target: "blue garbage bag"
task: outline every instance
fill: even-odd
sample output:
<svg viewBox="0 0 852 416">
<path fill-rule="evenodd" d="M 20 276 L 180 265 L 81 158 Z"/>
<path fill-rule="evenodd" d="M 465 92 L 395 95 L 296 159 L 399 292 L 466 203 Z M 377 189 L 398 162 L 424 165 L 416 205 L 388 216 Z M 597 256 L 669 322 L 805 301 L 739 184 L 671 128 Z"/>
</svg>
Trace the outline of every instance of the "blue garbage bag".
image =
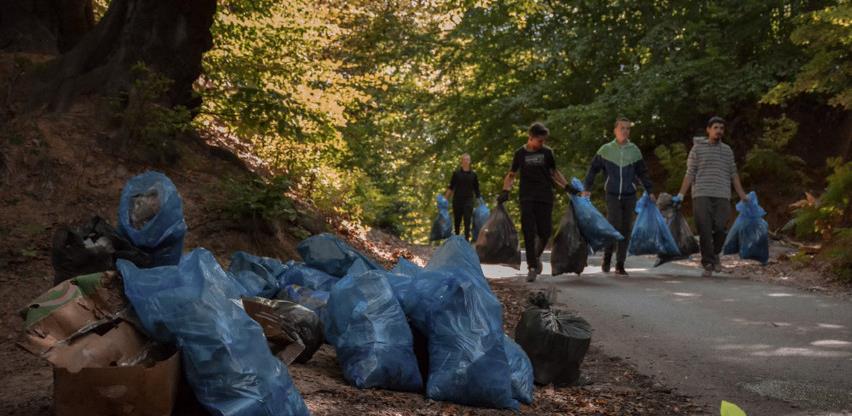
<svg viewBox="0 0 852 416">
<path fill-rule="evenodd" d="M 328 291 L 337 283 L 339 279 L 323 271 L 314 268 L 302 263 L 293 262 L 284 272 L 279 279 L 279 283 L 281 287 L 292 284 L 302 286 L 313 290 Z"/>
<path fill-rule="evenodd" d="M 395 296 L 384 271 L 373 270 L 359 274 L 346 276 L 332 289 L 326 311 L 328 318 L 324 323 L 326 339 L 335 347 L 345 380 L 359 388 L 381 388 L 403 391 L 422 391 L 423 384 L 414 350 L 413 337 L 404 313 Z"/>
<path fill-rule="evenodd" d="M 325 272 L 333 276 L 339 277 L 343 277 L 356 259 L 361 259 L 371 269 L 376 269 L 380 270 L 383 268 L 372 260 L 335 236 L 328 233 L 323 233 L 307 238 L 298 244 L 297 250 L 307 265 Z"/>
<path fill-rule="evenodd" d="M 424 268 L 400 256 L 396 265 L 392 268 L 391 272 L 398 274 L 406 275 L 410 277 L 413 277 Z"/>
<path fill-rule="evenodd" d="M 576 195 L 572 195 L 571 199 L 573 203 L 577 222 L 580 232 L 592 250 L 596 252 L 612 244 L 614 241 L 623 240 L 624 238 L 607 220 L 595 207 L 589 198 Z M 585 191 L 581 181 L 575 177 L 571 179 L 573 187 L 580 192 Z"/>
<path fill-rule="evenodd" d="M 397 264 L 393 268 L 388 276 L 388 279 L 393 289 L 393 291 L 402 306 L 414 280 L 414 277 L 423 270 L 423 268 L 404 258 L 400 257 Z"/>
<path fill-rule="evenodd" d="M 314 312 L 320 317 L 321 321 L 324 321 L 326 306 L 329 300 L 330 292 L 318 290 L 314 290 L 295 284 L 287 284 L 275 295 L 275 299 L 288 300 L 299 304 L 306 307 Z"/>
<path fill-rule="evenodd" d="M 368 271 L 373 269 L 366 264 L 362 259 L 356 259 L 349 268 L 346 273 L 346 276 L 353 275 L 357 275 Z"/>
<path fill-rule="evenodd" d="M 488 219 L 490 215 L 490 210 L 485 203 L 484 199 L 481 196 L 478 200 L 478 205 L 474 208 L 473 215 L 473 231 L 472 240 L 476 241 L 478 237 L 480 231 Z"/>
<path fill-rule="evenodd" d="M 242 296 L 249 297 L 253 297 L 258 296 L 266 298 L 271 298 L 279 291 L 280 287 L 279 280 L 289 267 L 279 260 L 272 258 L 256 256 L 242 251 L 238 251 L 232 254 L 228 272 L 245 289 Z"/>
<path fill-rule="evenodd" d="M 449 202 L 443 195 L 439 194 L 436 197 L 438 212 L 436 219 L 434 220 L 430 234 L 429 241 L 437 241 L 449 238 L 452 234 L 452 226 L 449 213 Z"/>
<path fill-rule="evenodd" d="M 511 376 L 513 396 L 515 399 L 525 404 L 532 404 L 533 400 L 534 382 L 534 373 L 532 364 L 529 358 L 522 348 L 513 340 L 509 336 L 504 334 L 504 346 L 506 353 L 509 366 L 511 370 Z"/>
<path fill-rule="evenodd" d="M 430 399 L 481 407 L 519 409 L 519 403 L 514 398 L 511 374 L 505 347 L 501 315 L 501 305 L 494 295 L 475 283 L 473 277 L 461 272 L 445 280 L 432 295 L 435 299 L 428 311 L 426 335 L 429 355 L 429 373 L 426 394 Z"/>
<path fill-rule="evenodd" d="M 627 252 L 631 255 L 651 255 L 680 256 L 680 251 L 662 214 L 646 192 L 637 202 L 634 212 L 638 214 L 634 224 Z"/>
<path fill-rule="evenodd" d="M 163 173 L 149 171 L 131 178 L 125 185 L 120 195 L 118 233 L 126 238 L 136 247 L 149 254 L 152 259 L 152 266 L 175 265 L 179 263 L 182 254 L 184 239 L 187 229 L 183 214 L 181 197 L 172 181 Z"/>
<path fill-rule="evenodd" d="M 446 241 L 434 254 L 425 268 L 416 274 L 403 301 L 403 307 L 413 327 L 426 336 L 428 345 L 430 370 L 427 385 L 427 397 L 436 400 L 443 400 L 475 406 L 518 409 L 519 404 L 513 397 L 512 378 L 504 343 L 502 328 L 502 306 L 488 285 L 482 272 L 477 256 L 472 247 L 458 235 Z"/>
<path fill-rule="evenodd" d="M 231 299 L 241 290 L 233 279 L 229 278 L 210 252 L 204 249 L 196 249 L 182 258 L 179 265 L 140 269 L 127 260 L 118 260 L 117 266 L 123 278 L 124 289 L 146 332 L 158 341 L 176 343 L 181 350 L 184 372 L 200 403 L 213 415 L 229 416 L 278 415 L 309 415 L 308 411 L 285 366 L 270 351 L 261 327 L 252 319 Z"/>
<path fill-rule="evenodd" d="M 752 191 L 748 200 L 738 202 L 736 208 L 739 213 L 733 225 L 729 231 L 723 247 L 723 254 L 732 254 L 739 253 L 740 258 L 758 261 L 765 265 L 768 261 L 769 255 L 768 224 L 763 218 L 767 212 L 759 205 L 756 193 Z"/>
</svg>

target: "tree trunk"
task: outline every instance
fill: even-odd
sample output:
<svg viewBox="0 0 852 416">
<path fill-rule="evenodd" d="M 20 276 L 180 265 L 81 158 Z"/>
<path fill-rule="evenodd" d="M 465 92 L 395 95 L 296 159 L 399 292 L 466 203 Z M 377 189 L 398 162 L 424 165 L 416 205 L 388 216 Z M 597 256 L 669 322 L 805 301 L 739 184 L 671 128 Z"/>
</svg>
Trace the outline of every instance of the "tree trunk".
<svg viewBox="0 0 852 416">
<path fill-rule="evenodd" d="M 48 54 L 57 54 L 70 50 L 87 33 L 95 26 L 92 0 L 0 0 L 0 49 L 9 52 L 30 52 Z"/>
<path fill-rule="evenodd" d="M 34 76 L 30 108 L 46 105 L 49 110 L 64 111 L 81 95 L 96 94 L 105 97 L 116 97 L 130 90 L 133 81 L 131 67 L 142 62 L 150 69 L 167 77 L 173 81 L 162 103 L 169 106 L 182 105 L 195 109 L 201 101 L 192 94 L 192 84 L 200 74 L 202 54 L 212 46 L 211 28 L 217 0 L 113 0 L 101 21 L 77 43 L 73 49 L 48 64 Z"/>
</svg>

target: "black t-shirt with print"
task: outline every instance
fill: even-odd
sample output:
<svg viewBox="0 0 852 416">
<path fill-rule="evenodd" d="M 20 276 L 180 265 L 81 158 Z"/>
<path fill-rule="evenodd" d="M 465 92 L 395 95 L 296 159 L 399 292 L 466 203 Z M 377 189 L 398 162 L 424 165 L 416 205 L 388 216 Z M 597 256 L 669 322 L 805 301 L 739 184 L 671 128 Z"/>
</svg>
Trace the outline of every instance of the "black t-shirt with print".
<svg viewBox="0 0 852 416">
<path fill-rule="evenodd" d="M 540 149 L 536 151 L 529 151 L 522 145 L 515 153 L 511 168 L 512 172 L 520 173 L 520 186 L 519 197 L 521 201 L 531 201 L 548 202 L 552 203 L 554 199 L 552 173 L 556 168 L 554 156 L 551 149 L 544 146 Z"/>
</svg>

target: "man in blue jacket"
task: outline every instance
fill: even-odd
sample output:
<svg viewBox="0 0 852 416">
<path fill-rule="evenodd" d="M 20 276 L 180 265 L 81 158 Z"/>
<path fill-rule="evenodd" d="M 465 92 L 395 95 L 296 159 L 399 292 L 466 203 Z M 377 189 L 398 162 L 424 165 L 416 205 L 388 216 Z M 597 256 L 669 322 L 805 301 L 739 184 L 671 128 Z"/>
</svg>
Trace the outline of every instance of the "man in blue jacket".
<svg viewBox="0 0 852 416">
<path fill-rule="evenodd" d="M 607 208 L 607 219 L 615 229 L 626 238 L 614 243 L 605 249 L 602 270 L 606 273 L 610 272 L 613 251 L 616 251 L 616 275 L 628 276 L 624 266 L 633 220 L 633 216 L 637 200 L 636 195 L 636 186 L 640 181 L 646 192 L 654 199 L 652 192 L 652 183 L 648 175 L 648 171 L 639 148 L 629 140 L 631 121 L 624 117 L 620 117 L 616 120 L 614 130 L 615 140 L 607 143 L 600 147 L 592 161 L 584 183 L 585 189 L 584 196 L 589 196 L 596 175 L 601 171 L 605 172 L 606 177 L 605 188 Z"/>
</svg>

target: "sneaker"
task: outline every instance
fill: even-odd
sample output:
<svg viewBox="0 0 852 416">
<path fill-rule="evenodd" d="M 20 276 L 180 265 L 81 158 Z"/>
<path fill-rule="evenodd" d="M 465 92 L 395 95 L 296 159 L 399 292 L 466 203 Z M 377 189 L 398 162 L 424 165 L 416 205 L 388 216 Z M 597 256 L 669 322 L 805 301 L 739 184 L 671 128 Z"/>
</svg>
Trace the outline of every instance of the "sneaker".
<svg viewBox="0 0 852 416">
<path fill-rule="evenodd" d="M 526 280 L 528 282 L 534 282 L 536 278 L 537 275 L 536 270 L 535 268 L 529 268 Z"/>
<path fill-rule="evenodd" d="M 720 261 L 717 261 L 714 265 L 713 267 L 713 271 L 717 273 L 721 273 L 723 270 L 722 266 Z"/>
<path fill-rule="evenodd" d="M 617 264 L 616 267 L 615 273 L 616 275 L 625 276 L 629 276 L 629 275 L 626 271 L 623 264 Z"/>
<path fill-rule="evenodd" d="M 543 271 L 543 264 L 541 259 L 538 259 L 535 269 L 536 274 L 540 275 Z"/>
<path fill-rule="evenodd" d="M 604 259 L 602 264 L 601 268 L 604 273 L 609 273 L 611 269 L 611 264 L 609 259 Z"/>
</svg>

